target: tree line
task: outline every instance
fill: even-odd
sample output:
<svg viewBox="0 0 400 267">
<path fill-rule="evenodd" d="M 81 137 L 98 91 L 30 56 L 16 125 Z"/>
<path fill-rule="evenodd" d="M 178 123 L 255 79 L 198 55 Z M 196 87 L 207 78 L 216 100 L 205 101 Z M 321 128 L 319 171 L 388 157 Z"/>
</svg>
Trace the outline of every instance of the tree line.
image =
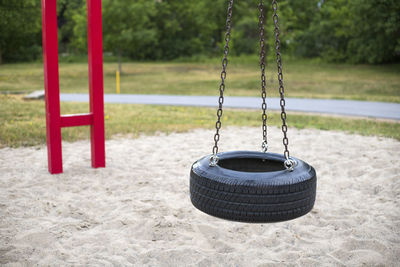
<svg viewBox="0 0 400 267">
<path fill-rule="evenodd" d="M 329 62 L 342 62 L 375 64 L 400 62 L 400 1 L 396 0 L 280 0 L 279 5 L 279 19 L 282 49 L 286 54 L 297 57 L 320 58 Z M 103 18 L 104 51 L 135 60 L 165 60 L 202 55 L 213 57 L 221 55 L 224 40 L 227 0 L 102 0 Z M 36 60 L 41 58 L 41 8 L 39 0 L 0 0 L 0 62 L 12 62 Z M 58 15 L 59 45 L 60 53 L 79 54 L 85 53 L 87 48 L 86 33 L 86 0 L 57 0 Z M 259 48 L 258 11 L 258 0 L 236 0 L 234 6 L 232 22 L 231 54 L 237 55 L 258 53 Z M 265 1 L 267 50 L 271 53 L 274 48 L 273 37 L 272 8 L 269 1 Z"/>
</svg>

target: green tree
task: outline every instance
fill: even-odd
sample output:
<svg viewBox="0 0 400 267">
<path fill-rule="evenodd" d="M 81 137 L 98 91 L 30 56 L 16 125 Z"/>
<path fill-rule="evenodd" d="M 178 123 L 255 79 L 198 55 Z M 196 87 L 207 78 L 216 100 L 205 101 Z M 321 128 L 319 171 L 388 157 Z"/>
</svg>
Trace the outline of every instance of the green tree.
<svg viewBox="0 0 400 267">
<path fill-rule="evenodd" d="M 156 23 L 156 27 L 158 32 L 159 40 L 156 53 L 154 56 L 156 58 L 171 59 L 184 56 L 191 56 L 197 54 L 211 53 L 220 40 L 219 29 L 224 28 L 217 24 L 225 15 L 225 1 L 217 0 L 190 1 L 172 0 L 165 1 L 158 1 L 156 5 L 157 12 L 153 19 Z"/>
<path fill-rule="evenodd" d="M 296 55 L 308 57 L 321 57 L 327 61 L 359 63 L 370 63 L 374 64 L 399 61 L 400 55 L 400 2 L 396 0 L 332 0 L 328 1 L 320 0 L 306 0 L 290 1 L 286 0 L 284 4 L 283 13 L 288 21 L 284 26 L 287 30 L 291 41 L 290 48 Z"/>
<path fill-rule="evenodd" d="M 234 8 L 232 17 L 231 48 L 231 52 L 233 55 L 250 54 L 258 53 L 259 45 L 259 23 L 258 16 L 259 18 L 258 4 L 258 0 L 246 0 L 244 1 L 236 2 Z M 224 23 L 217 26 L 223 29 L 222 36 L 224 36 L 225 32 L 225 22 L 226 18 L 224 18 Z M 266 23 L 270 22 L 266 16 L 265 21 Z M 269 3 L 264 8 L 270 8 Z M 226 11 L 224 8 L 224 14 L 226 17 Z M 224 46 L 221 44 L 221 48 Z M 224 40 L 221 41 L 224 43 Z"/>
<path fill-rule="evenodd" d="M 85 17 L 86 22 L 86 10 L 83 10 L 83 7 L 86 1 L 84 0 L 57 0 L 57 14 L 58 28 L 59 50 L 61 52 L 74 52 L 71 44 L 74 40 L 74 33 L 73 31 L 75 26 L 75 22 L 73 16 L 78 13 L 82 12 Z"/>
<path fill-rule="evenodd" d="M 279 0 L 279 19 L 281 46 L 284 55 L 295 55 L 301 57 L 320 57 L 327 61 L 376 64 L 392 62 L 398 62 L 400 58 L 400 0 Z M 224 43 L 227 0 L 198 0 L 194 1 L 170 0 L 102 0 L 103 8 L 103 26 L 104 50 L 116 54 L 121 62 L 121 56 L 137 60 L 148 60 L 171 59 L 196 55 L 220 56 Z M 0 0 L 0 63 L 35 59 L 41 56 L 41 13 L 39 0 Z M 86 0 L 57 0 L 58 14 L 59 46 L 60 52 L 78 53 L 87 52 L 87 21 Z M 232 21 L 231 54 L 235 55 L 259 53 L 258 7 L 259 0 L 241 0 L 235 2 Z M 272 11 L 270 2 L 265 0 L 267 53 L 270 61 L 274 53 Z"/>
<path fill-rule="evenodd" d="M 357 63 L 385 63 L 399 61 L 400 57 L 400 1 L 396 0 L 353 0 L 351 3 L 352 17 L 352 25 L 350 29 L 352 35 L 349 41 L 346 55 L 350 62 Z"/>
<path fill-rule="evenodd" d="M 3 62 L 9 62 L 35 59 L 41 55 L 41 20 L 40 1 L 32 0 L 26 0 L 22 1 L 18 0 L 2 0 L 0 3 L 0 64 Z"/>
<path fill-rule="evenodd" d="M 151 19 L 155 14 L 155 1 L 139 0 L 134 1 L 130 0 L 102 0 L 103 13 L 103 34 L 104 50 L 113 52 L 118 56 L 119 62 L 119 69 L 121 72 L 121 56 L 128 56 L 134 59 L 142 59 L 151 58 L 158 41 L 157 32 Z M 75 12 L 73 18 L 75 22 L 74 27 L 74 38 L 73 45 L 81 51 L 87 51 L 87 33 L 86 4 L 82 7 L 80 12 Z"/>
</svg>

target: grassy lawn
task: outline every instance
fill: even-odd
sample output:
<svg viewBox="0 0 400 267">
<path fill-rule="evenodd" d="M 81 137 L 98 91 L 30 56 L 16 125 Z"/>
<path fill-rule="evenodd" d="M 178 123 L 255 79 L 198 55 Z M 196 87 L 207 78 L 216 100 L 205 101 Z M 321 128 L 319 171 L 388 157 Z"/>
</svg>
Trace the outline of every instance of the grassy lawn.
<svg viewBox="0 0 400 267">
<path fill-rule="evenodd" d="M 317 63 L 310 61 L 291 61 L 285 64 L 285 81 L 288 96 L 297 97 L 350 99 L 396 102 L 400 102 L 400 65 L 374 66 L 360 66 Z M 181 62 L 163 63 L 124 63 L 121 79 L 121 93 L 150 94 L 211 95 L 217 95 L 219 81 L 220 61 L 216 58 L 200 63 Z M 213 128 L 216 110 L 204 108 L 136 105 L 105 104 L 106 137 L 110 138 L 117 134 L 127 134 L 134 137 L 144 134 L 152 134 L 158 131 L 165 132 L 181 132 L 196 128 Z M 44 101 L 23 101 L 21 95 L 0 95 L 0 147 L 5 146 L 17 147 L 44 144 L 46 139 Z M 289 114 L 289 126 L 300 128 L 314 128 L 328 130 L 339 130 L 358 134 L 391 137 L 400 140 L 400 123 L 365 119 L 357 119 L 293 114 Z M 0 92 L 28 92 L 43 89 L 43 69 L 40 63 L 0 65 Z M 259 96 L 259 71 L 256 57 L 243 59 L 232 59 L 228 69 L 227 95 Z M 87 76 L 87 63 L 60 63 L 60 87 L 62 92 L 87 92 L 88 83 Z M 252 126 L 260 126 L 260 111 L 231 110 L 223 116 L 223 125 Z M 114 93 L 116 63 L 104 63 L 105 93 Z M 62 129 L 63 140 L 72 141 L 89 138 L 88 127 Z M 61 103 L 62 114 L 88 112 L 88 104 Z M 279 113 L 271 113 L 269 125 L 280 125 Z M 267 93 L 271 96 L 278 96 L 276 91 Z M 271 76 L 269 71 L 267 75 L 269 81 Z M 274 84 L 268 82 L 269 88 Z M 270 71 L 272 66 L 267 66 Z"/>
<path fill-rule="evenodd" d="M 400 65 L 370 66 L 363 65 L 329 64 L 301 60 L 284 62 L 284 77 L 287 95 L 291 97 L 324 98 L 349 99 L 396 102 L 400 103 Z M 123 63 L 123 73 L 121 77 L 121 93 L 144 94 L 212 95 L 217 95 L 219 82 L 220 60 L 214 59 L 201 63 Z M 43 89 L 43 74 L 42 63 L 27 63 L 25 64 L 12 64 L 0 65 L 0 92 L 28 92 Z M 228 67 L 227 95 L 259 96 L 259 70 L 256 57 L 249 57 L 244 60 L 232 58 Z M 60 63 L 60 84 L 61 92 L 87 92 L 88 85 L 87 63 Z M 104 87 L 106 93 L 115 93 L 115 72 L 117 68 L 117 63 L 104 63 Z M 276 84 L 270 83 L 272 65 L 268 65 L 267 69 L 268 89 Z M 267 91 L 269 96 L 277 96 L 277 90 L 275 85 L 274 90 Z"/>
<path fill-rule="evenodd" d="M 136 137 L 142 134 L 153 134 L 158 131 L 167 133 L 174 132 L 181 132 L 196 128 L 214 128 L 216 110 L 204 108 L 184 107 L 139 105 L 105 104 L 106 139 L 110 139 L 114 135 L 121 134 Z M 8 146 L 12 147 L 38 145 L 46 143 L 44 101 L 23 101 L 21 96 L 0 96 L 0 147 Z M 391 137 L 400 140 L 400 123 L 361 119 L 340 118 L 323 116 L 313 116 L 293 114 L 289 114 L 288 119 L 289 127 L 304 128 L 313 128 L 327 130 L 337 130 L 366 135 L 373 135 Z M 223 125 L 250 126 L 261 126 L 260 111 L 230 110 L 223 115 Z M 71 141 L 89 138 L 88 127 L 75 127 L 62 129 L 63 140 Z M 62 103 L 61 109 L 63 114 L 84 112 L 88 112 L 88 105 L 79 103 Z M 278 113 L 270 113 L 269 125 L 280 125 L 280 118 Z"/>
</svg>

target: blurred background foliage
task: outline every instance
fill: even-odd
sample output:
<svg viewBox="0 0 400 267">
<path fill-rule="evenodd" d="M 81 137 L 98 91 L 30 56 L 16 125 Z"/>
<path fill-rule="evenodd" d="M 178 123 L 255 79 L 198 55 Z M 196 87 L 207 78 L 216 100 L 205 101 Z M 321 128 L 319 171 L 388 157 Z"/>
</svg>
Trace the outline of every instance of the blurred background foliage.
<svg viewBox="0 0 400 267">
<path fill-rule="evenodd" d="M 317 58 L 329 62 L 342 62 L 375 64 L 400 62 L 400 1 L 396 0 L 280 0 L 279 7 L 282 46 L 285 56 L 311 58 Z M 227 0 L 103 0 L 103 19 L 104 51 L 120 58 L 128 58 L 132 60 L 170 60 L 184 57 L 213 57 L 221 55 L 225 27 Z M 39 0 L 0 0 L 0 63 L 37 60 L 41 60 L 41 9 Z M 61 54 L 80 55 L 86 53 L 86 0 L 58 0 L 59 49 Z M 235 2 L 233 17 L 232 44 L 231 53 L 235 55 L 258 54 L 258 0 L 241 0 Z M 270 56 L 273 48 L 272 43 L 273 32 L 272 11 L 269 1 L 266 1 L 268 49 Z"/>
</svg>

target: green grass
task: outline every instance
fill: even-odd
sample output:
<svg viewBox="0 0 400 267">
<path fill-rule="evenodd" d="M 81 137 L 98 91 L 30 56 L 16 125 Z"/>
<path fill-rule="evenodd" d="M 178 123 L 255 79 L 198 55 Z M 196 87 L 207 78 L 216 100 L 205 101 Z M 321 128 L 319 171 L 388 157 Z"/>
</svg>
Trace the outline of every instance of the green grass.
<svg viewBox="0 0 400 267">
<path fill-rule="evenodd" d="M 284 61 L 284 78 L 287 96 L 292 97 L 350 99 L 395 102 L 400 103 L 400 65 L 369 66 L 365 65 L 329 64 L 306 60 L 296 61 Z M 210 59 L 200 63 L 187 62 L 151 63 L 123 63 L 123 73 L 121 77 L 121 93 L 144 94 L 211 95 L 217 95 L 219 81 L 220 59 Z M 28 92 L 43 89 L 43 68 L 41 63 L 28 63 L 24 64 L 12 64 L 0 65 L 0 92 Z M 259 81 L 259 70 L 256 57 L 248 57 L 244 58 L 234 58 L 229 62 L 226 95 L 255 96 L 260 96 Z M 87 63 L 60 63 L 60 86 L 61 92 L 88 92 L 88 78 Z M 105 62 L 104 67 L 104 85 L 105 93 L 115 93 L 115 72 L 118 64 Z M 270 83 L 271 76 L 270 71 L 274 66 L 267 66 L 268 96 L 277 96 L 276 83 Z M 270 89 L 274 84 L 274 90 Z"/>
<path fill-rule="evenodd" d="M 167 133 L 176 132 L 182 132 L 197 128 L 213 128 L 217 110 L 204 108 L 163 106 L 137 105 L 105 104 L 106 139 L 108 139 L 115 135 L 128 135 L 134 137 L 144 134 L 153 134 L 159 131 Z M 13 147 L 39 145 L 46 143 L 45 116 L 44 101 L 23 101 L 20 96 L 0 96 L 0 147 L 8 146 Z M 400 140 L 400 123 L 379 121 L 375 120 L 342 118 L 322 116 L 313 116 L 294 114 L 289 114 L 288 119 L 289 127 L 304 128 L 313 128 L 327 130 L 336 130 L 365 135 L 372 135 L 390 137 Z M 238 126 L 260 126 L 260 111 L 230 110 L 223 115 L 223 126 L 233 125 Z M 74 141 L 89 138 L 88 127 L 74 127 L 62 129 L 63 141 Z M 83 103 L 61 103 L 62 114 L 88 112 L 88 105 Z M 269 125 L 280 125 L 280 118 L 278 113 L 271 113 L 269 120 Z"/>
<path fill-rule="evenodd" d="M 293 97 L 328 98 L 400 102 L 400 65 L 375 66 L 328 64 L 311 61 L 290 61 L 285 64 L 284 75 L 287 95 Z M 121 93 L 150 94 L 217 95 L 219 81 L 220 59 L 203 59 L 201 63 L 186 62 L 152 63 L 124 63 L 121 79 Z M 189 107 L 105 104 L 106 138 L 119 134 L 128 135 L 135 137 L 141 134 L 153 134 L 158 131 L 169 133 L 185 131 L 196 128 L 213 128 L 216 110 L 212 109 Z M 20 96 L 10 95 L 0 95 L 0 146 L 18 147 L 44 144 L 46 139 L 44 101 L 23 101 Z M 353 133 L 391 137 L 400 140 L 400 123 L 365 119 L 358 119 L 289 114 L 289 126 L 299 128 L 314 128 L 328 130 L 338 130 Z M 0 92 L 28 92 L 43 89 L 43 69 L 40 63 L 0 65 Z M 259 71 L 256 57 L 232 58 L 229 67 L 226 93 L 230 95 L 259 96 Z M 87 63 L 60 63 L 60 84 L 61 92 L 88 92 Z M 252 126 L 260 126 L 260 116 L 259 111 L 230 110 L 224 114 L 223 125 Z M 104 63 L 104 81 L 106 93 L 114 93 L 116 63 Z M 88 127 L 75 127 L 62 130 L 63 140 L 72 141 L 88 138 L 89 134 Z M 88 112 L 88 105 L 84 103 L 61 103 L 62 114 Z M 279 113 L 271 113 L 269 124 L 280 125 Z M 270 96 L 278 96 L 276 91 L 267 93 Z M 269 89 L 273 83 L 268 83 Z M 269 71 L 273 66 L 268 66 Z"/>
</svg>

